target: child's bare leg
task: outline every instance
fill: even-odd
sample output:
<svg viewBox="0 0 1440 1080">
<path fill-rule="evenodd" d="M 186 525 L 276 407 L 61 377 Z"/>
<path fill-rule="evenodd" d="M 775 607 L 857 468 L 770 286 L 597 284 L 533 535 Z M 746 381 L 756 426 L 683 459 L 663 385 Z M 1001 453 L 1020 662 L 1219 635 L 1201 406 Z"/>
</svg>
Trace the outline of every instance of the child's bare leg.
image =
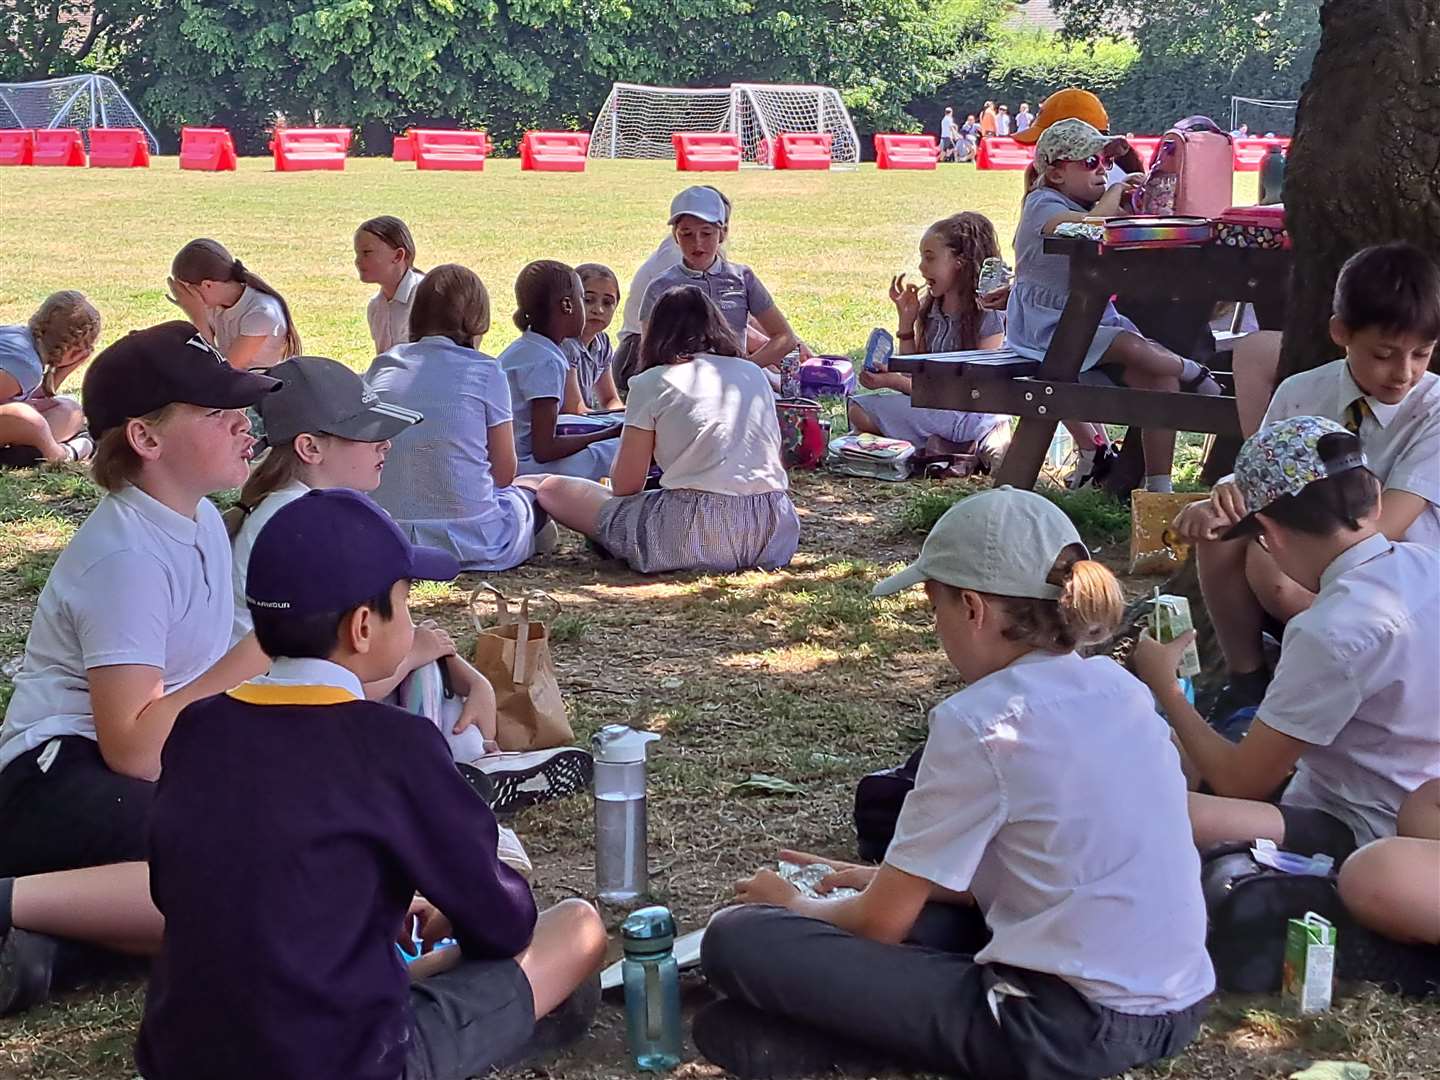
<svg viewBox="0 0 1440 1080">
<path fill-rule="evenodd" d="M 613 496 L 608 488 L 590 480 L 552 475 L 547 477 L 536 489 L 538 502 L 541 508 L 560 524 L 591 537 L 596 534 L 600 511 Z"/>
<path fill-rule="evenodd" d="M 1346 907 L 1359 922 L 1385 936 L 1402 943 L 1440 945 L 1440 841 L 1407 837 L 1391 837 L 1371 843 L 1352 854 L 1342 867 L 1339 877 L 1340 896 Z"/>
<path fill-rule="evenodd" d="M 867 433 L 881 436 L 882 433 L 866 411 L 857 403 L 853 400 L 848 403 L 847 410 L 847 419 L 851 431 L 860 434 Z"/>
<path fill-rule="evenodd" d="M 1191 792 L 1188 797 L 1190 817 L 1195 844 L 1202 849 L 1221 843 L 1267 838 L 1279 843 L 1283 842 L 1285 830 L 1284 820 L 1277 806 L 1262 801 L 1222 797 Z"/>
<path fill-rule="evenodd" d="M 1285 623 L 1296 615 L 1309 609 L 1316 595 L 1285 575 L 1275 563 L 1272 556 L 1257 544 L 1250 544 L 1246 553 L 1245 573 L 1247 585 L 1260 605 L 1273 617 Z"/>
<path fill-rule="evenodd" d="M 1196 545 L 1197 569 L 1203 596 L 1230 673 L 1236 675 L 1258 671 L 1264 662 L 1261 640 L 1264 611 L 1246 577 L 1247 554 L 1250 548 L 1259 546 L 1247 539 L 1202 541 Z"/>
<path fill-rule="evenodd" d="M 67 396 L 58 396 L 34 400 L 29 403 L 45 420 L 56 440 L 62 442 L 72 438 L 85 427 L 83 411 L 78 401 Z"/>
<path fill-rule="evenodd" d="M 1108 437 L 1103 428 L 1099 425 L 1081 421 L 1066 420 L 1061 422 L 1070 434 L 1079 450 L 1086 450 L 1093 449 L 1098 438 L 1103 437 L 1108 444 Z"/>
<path fill-rule="evenodd" d="M 1276 331 L 1260 331 L 1237 341 L 1232 351 L 1237 407 L 1242 433 L 1248 437 L 1257 431 L 1274 393 L 1281 346 L 1281 334 Z"/>
<path fill-rule="evenodd" d="M 540 913 L 531 943 L 516 959 L 530 983 L 534 997 L 536 1020 L 545 1016 L 569 998 L 580 985 L 600 968 L 605 955 L 607 938 L 603 922 L 592 905 L 578 899 L 568 899 Z"/>
<path fill-rule="evenodd" d="M 42 414 L 26 402 L 11 402 L 0 406 L 0 445 L 18 445 L 35 447 L 47 462 L 69 461 L 70 454 L 57 438 L 50 425 Z"/>
<path fill-rule="evenodd" d="M 148 865 L 139 861 L 28 876 L 14 880 L 11 920 L 14 927 L 48 935 L 89 943 L 116 951 L 142 955 L 155 955 L 160 949 L 165 922 L 150 897 Z"/>
<path fill-rule="evenodd" d="M 1102 357 L 1102 363 L 1123 367 L 1125 385 L 1139 389 L 1178 392 L 1185 360 L 1148 339 L 1127 332 L 1118 335 Z M 1169 476 L 1173 467 L 1174 431 L 1146 429 L 1142 433 L 1146 477 Z"/>
</svg>

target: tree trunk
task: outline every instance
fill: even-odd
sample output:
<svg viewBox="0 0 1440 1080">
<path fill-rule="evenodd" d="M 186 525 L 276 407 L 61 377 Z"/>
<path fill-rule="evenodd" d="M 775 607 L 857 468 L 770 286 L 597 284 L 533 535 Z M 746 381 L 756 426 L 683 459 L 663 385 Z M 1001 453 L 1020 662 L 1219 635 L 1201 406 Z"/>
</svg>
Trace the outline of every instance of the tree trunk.
<svg viewBox="0 0 1440 1080">
<path fill-rule="evenodd" d="M 1405 239 L 1440 257 L 1440 89 L 1434 77 L 1440 65 L 1440 0 L 1327 0 L 1321 11 L 1322 39 L 1299 104 L 1297 133 L 1290 151 L 1285 188 L 1288 227 L 1294 242 L 1295 266 L 1279 378 L 1332 360 L 1338 353 L 1327 332 L 1335 282 L 1343 262 L 1365 246 Z"/>
</svg>

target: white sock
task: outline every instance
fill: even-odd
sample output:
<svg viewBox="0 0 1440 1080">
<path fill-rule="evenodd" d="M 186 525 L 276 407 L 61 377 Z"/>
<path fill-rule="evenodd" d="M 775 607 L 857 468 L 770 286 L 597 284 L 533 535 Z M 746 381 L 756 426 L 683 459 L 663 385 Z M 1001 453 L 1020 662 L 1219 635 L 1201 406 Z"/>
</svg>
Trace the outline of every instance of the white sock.
<svg viewBox="0 0 1440 1080">
<path fill-rule="evenodd" d="M 1173 489 L 1171 478 L 1168 474 L 1145 476 L 1144 488 L 1147 492 L 1162 493 L 1172 493 Z"/>
</svg>

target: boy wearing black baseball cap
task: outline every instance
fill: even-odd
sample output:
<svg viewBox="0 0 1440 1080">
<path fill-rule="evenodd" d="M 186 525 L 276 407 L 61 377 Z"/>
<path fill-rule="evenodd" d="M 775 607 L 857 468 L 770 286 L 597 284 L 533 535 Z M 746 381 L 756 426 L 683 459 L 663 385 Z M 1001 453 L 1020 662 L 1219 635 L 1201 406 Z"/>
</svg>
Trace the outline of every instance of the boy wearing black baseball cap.
<svg viewBox="0 0 1440 1080">
<path fill-rule="evenodd" d="M 274 379 L 233 369 L 188 323 L 170 322 L 129 334 L 110 345 L 90 365 L 83 386 L 89 428 L 99 442 L 93 475 L 107 493 L 61 553 L 38 600 L 21 667 L 0 733 L 0 1013 L 25 1008 L 47 995 L 57 936 L 135 951 L 158 947 L 159 932 L 144 879 L 145 825 L 164 744 L 177 714 L 186 704 L 235 685 L 263 670 L 265 661 L 251 641 L 231 649 L 230 547 L 219 513 L 205 496 L 243 481 L 254 441 L 244 411 L 276 386 Z M 24 876 L 65 870 L 75 873 L 40 883 Z"/>
<path fill-rule="evenodd" d="M 595 997 L 587 993 L 607 943 L 602 922 L 589 904 L 571 899 L 539 915 L 524 879 L 496 858 L 497 826 L 489 809 L 455 769 L 443 737 L 428 720 L 363 698 L 362 684 L 393 672 L 414 636 L 406 600 L 411 580 L 450 580 L 459 570 L 453 555 L 413 545 L 371 500 L 350 490 L 313 491 L 280 510 L 255 542 L 246 595 L 260 646 L 275 660 L 269 674 L 189 707 L 169 738 L 151 820 L 151 889 L 167 924 L 137 1045 L 137 1063 L 147 1080 L 200 1076 L 370 1080 L 466 1078 L 524 1058 L 535 1048 L 535 1021 L 568 1002 L 554 1020 L 582 1033 Z M 407 972 L 394 943 L 414 920 L 426 945 L 453 936 L 460 946 L 427 955 Z"/>
<path fill-rule="evenodd" d="M 1440 689 L 1435 643 L 1440 636 L 1440 554 L 1426 545 L 1391 541 L 1380 531 L 1381 485 L 1361 452 L 1360 437 L 1327 417 L 1299 416 L 1274 422 L 1246 441 L 1236 460 L 1235 483 L 1249 511 L 1221 537 L 1254 536 L 1284 574 L 1316 594 L 1312 605 L 1286 623 L 1279 664 L 1259 706 L 1252 726 L 1237 746 L 1212 729 L 1185 699 L 1175 678 L 1180 652 L 1194 635 L 1163 645 L 1144 635 L 1133 654 L 1136 674 L 1150 686 L 1195 769 L 1215 794 L 1190 796 L 1190 817 L 1199 846 L 1265 837 L 1298 854 L 1328 853 L 1339 863 L 1360 845 L 1396 834 L 1398 810 L 1408 794 L 1440 774 L 1440 732 L 1435 721 Z M 1269 796 L 1285 783 L 1277 805 Z"/>
</svg>

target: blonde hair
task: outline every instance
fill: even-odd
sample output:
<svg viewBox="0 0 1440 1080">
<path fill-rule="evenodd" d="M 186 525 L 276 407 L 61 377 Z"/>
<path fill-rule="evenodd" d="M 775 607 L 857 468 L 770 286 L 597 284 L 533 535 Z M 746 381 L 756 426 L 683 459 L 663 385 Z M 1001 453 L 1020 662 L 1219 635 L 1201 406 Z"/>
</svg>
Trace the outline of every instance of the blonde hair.
<svg viewBox="0 0 1440 1080">
<path fill-rule="evenodd" d="M 98 340 L 101 330 L 101 317 L 98 311 L 80 291 L 63 290 L 50 294 L 29 319 L 28 326 L 43 364 L 47 368 L 54 367 L 67 352 L 78 347 L 92 349 Z"/>
<path fill-rule="evenodd" d="M 205 237 L 188 242 L 173 259 L 171 274 L 179 281 L 194 285 L 207 281 L 239 283 L 272 297 L 279 303 L 285 322 L 285 341 L 282 360 L 299 355 L 301 351 L 301 342 L 287 303 L 281 294 L 248 268 L 217 241 Z"/>
<path fill-rule="evenodd" d="M 295 450 L 292 442 L 271 447 L 254 467 L 241 489 L 237 504 L 221 515 L 232 542 L 245 520 L 267 496 L 297 480 L 304 465 Z"/>
<path fill-rule="evenodd" d="M 1026 644 L 1033 648 L 1058 653 L 1072 652 L 1077 646 L 1095 644 L 1108 638 L 1120 624 L 1124 614 L 1124 597 L 1115 575 L 1103 564 L 1081 556 L 1082 549 L 1072 546 L 1061 553 L 1046 580 L 1062 589 L 1059 600 L 990 596 L 1007 618 L 1002 634 L 1007 640 Z"/>
<path fill-rule="evenodd" d="M 91 465 L 91 475 L 95 483 L 105 491 L 114 493 L 135 482 L 144 463 L 128 439 L 128 425 L 131 421 L 127 420 L 102 434 L 96 444 Z M 135 418 L 151 424 L 163 423 L 175 408 L 172 404 Z"/>
<path fill-rule="evenodd" d="M 457 264 L 442 264 L 429 271 L 414 293 L 409 320 L 409 335 L 412 342 L 427 336 L 443 336 L 464 347 L 473 347 L 475 340 L 489 331 L 491 322 L 490 303 L 487 290 L 478 275 L 468 268 Z"/>
</svg>

